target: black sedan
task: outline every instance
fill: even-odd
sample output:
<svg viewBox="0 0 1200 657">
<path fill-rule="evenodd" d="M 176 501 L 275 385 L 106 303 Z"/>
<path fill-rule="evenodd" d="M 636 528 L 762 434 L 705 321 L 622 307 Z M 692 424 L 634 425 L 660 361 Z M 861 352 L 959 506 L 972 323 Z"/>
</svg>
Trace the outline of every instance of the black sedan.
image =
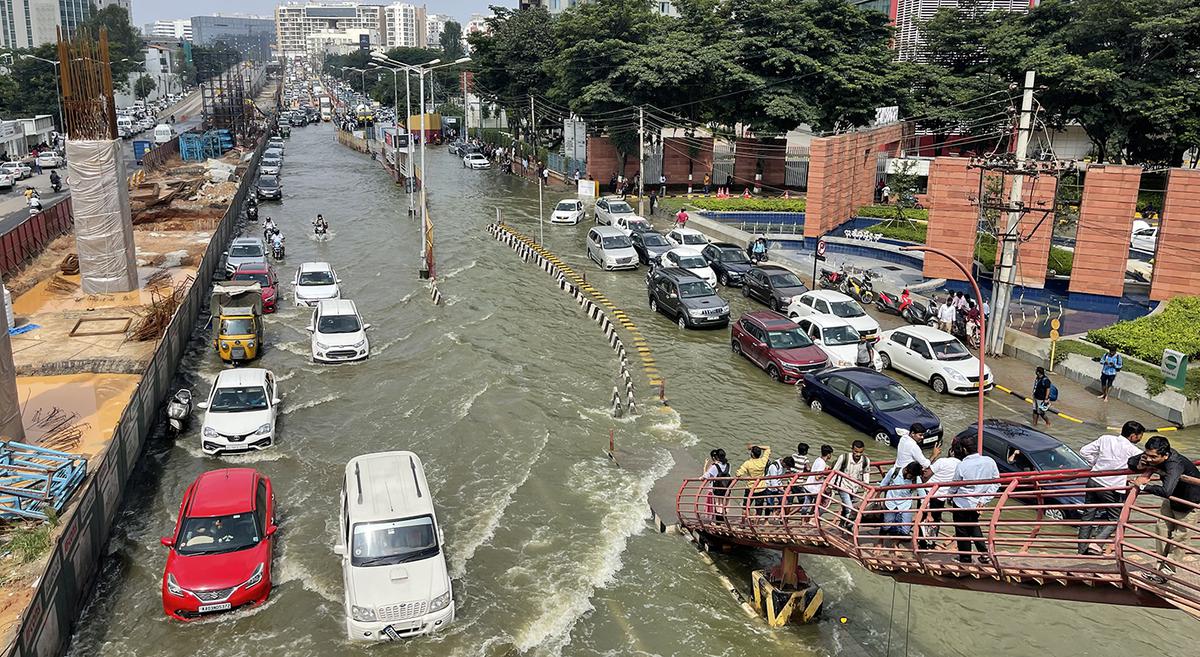
<svg viewBox="0 0 1200 657">
<path fill-rule="evenodd" d="M 674 247 L 662 234 L 652 231 L 633 231 L 629 237 L 640 262 L 649 265 L 658 262 L 659 257 Z"/>
<path fill-rule="evenodd" d="M 1029 472 L 1046 472 L 1060 470 L 1089 470 L 1090 466 L 1079 454 L 1058 439 L 1026 425 L 995 419 L 985 419 L 983 453 L 995 461 L 1001 475 Z M 1034 490 L 1039 487 L 1046 492 L 1040 503 L 1050 505 L 1082 505 L 1085 497 L 1076 491 L 1086 485 L 1086 477 L 1074 481 L 1022 486 L 1017 490 Z M 1050 519 L 1080 519 L 1082 510 L 1073 506 L 1066 509 L 1047 509 L 1045 516 Z M 975 451 L 978 439 L 977 425 L 973 424 L 957 435 L 955 440 L 965 440 L 971 447 L 971 451 Z M 1022 496 L 1019 501 L 1029 503 L 1037 502 L 1037 498 Z M 1066 488 L 1077 489 L 1064 492 Z"/>
<path fill-rule="evenodd" d="M 929 445 L 941 439 L 942 430 L 939 418 L 924 406 L 899 383 L 887 376 L 870 369 L 856 368 L 831 368 L 803 374 L 801 394 L 805 402 L 816 412 L 827 412 L 881 442 L 896 446 L 902 432 L 907 432 L 911 425 L 919 422 L 926 427 L 924 443 Z"/>
<path fill-rule="evenodd" d="M 716 275 L 721 285 L 726 286 L 741 286 L 745 276 L 753 266 L 743 249 L 732 243 L 718 243 L 710 244 L 704 247 L 702 254 Z"/>
<path fill-rule="evenodd" d="M 749 269 L 743 279 L 742 293 L 744 297 L 757 299 L 778 312 L 785 313 L 793 297 L 798 296 L 809 290 L 792 271 L 778 265 L 760 265 Z"/>
<path fill-rule="evenodd" d="M 282 197 L 282 188 L 278 176 L 272 175 L 261 175 L 257 182 L 256 190 L 257 198 L 262 199 L 271 199 L 280 200 Z"/>
</svg>

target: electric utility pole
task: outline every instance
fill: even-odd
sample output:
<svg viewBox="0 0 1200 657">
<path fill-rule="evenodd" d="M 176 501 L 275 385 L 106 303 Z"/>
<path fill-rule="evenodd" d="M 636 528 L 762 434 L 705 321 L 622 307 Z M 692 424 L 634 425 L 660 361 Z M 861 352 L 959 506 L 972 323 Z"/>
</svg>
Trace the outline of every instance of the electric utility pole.
<svg viewBox="0 0 1200 657">
<path fill-rule="evenodd" d="M 639 125 L 638 129 L 639 143 L 638 206 L 638 215 L 644 217 L 645 213 L 644 203 L 645 169 L 644 146 L 645 142 L 644 125 L 644 107 L 639 107 Z"/>
<path fill-rule="evenodd" d="M 998 235 L 998 255 L 993 275 L 993 290 L 990 311 L 991 321 L 987 322 L 986 351 L 994 355 L 1003 355 L 1006 328 L 1013 287 L 1016 279 L 1016 266 L 1020 236 L 1019 224 L 1024 214 L 1022 196 L 1024 176 L 1031 172 L 1026 171 L 1028 150 L 1032 129 L 1035 71 L 1026 71 L 1021 108 L 1019 118 L 1016 148 L 1014 155 L 1016 165 L 1012 179 L 1008 205 L 1007 222 L 1003 233 Z"/>
<path fill-rule="evenodd" d="M 530 94 L 530 104 L 531 120 L 530 124 L 531 134 L 531 141 L 533 145 L 533 161 L 537 167 L 536 174 L 538 186 L 539 206 L 539 243 L 544 245 L 544 234 L 543 183 L 543 178 L 538 158 L 536 118 L 534 103 L 534 98 Z"/>
<path fill-rule="evenodd" d="M 460 73 L 462 79 L 463 99 L 463 108 L 464 112 L 463 123 L 463 133 L 462 138 L 465 139 L 469 138 L 469 115 L 468 96 L 467 73 L 465 70 Z"/>
</svg>

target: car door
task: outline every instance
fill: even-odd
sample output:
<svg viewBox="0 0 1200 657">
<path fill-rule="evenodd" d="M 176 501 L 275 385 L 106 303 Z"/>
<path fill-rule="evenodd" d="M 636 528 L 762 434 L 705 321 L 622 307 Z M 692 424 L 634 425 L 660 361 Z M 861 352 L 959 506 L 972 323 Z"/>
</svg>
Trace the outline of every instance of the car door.
<svg viewBox="0 0 1200 657">
<path fill-rule="evenodd" d="M 589 232 L 587 240 L 587 253 L 589 258 L 598 262 L 597 257 L 595 252 L 597 247 L 596 243 L 597 241 L 597 234 L 594 230 Z"/>
<path fill-rule="evenodd" d="M 720 275 L 724 271 L 720 264 L 719 251 L 715 246 L 709 245 L 703 248 L 701 252 L 702 256 L 713 270 L 716 274 Z"/>
<path fill-rule="evenodd" d="M 765 354 L 766 347 L 765 342 L 766 338 L 765 331 L 757 325 L 747 321 L 744 326 L 749 337 L 749 343 L 746 347 L 746 352 L 750 359 L 760 367 L 765 368 L 768 359 Z"/>
<path fill-rule="evenodd" d="M 646 263 L 648 260 L 643 242 L 641 238 L 641 233 L 636 233 L 630 236 L 630 240 L 633 247 L 638 256 L 639 261 Z"/>
<path fill-rule="evenodd" d="M 851 405 L 849 389 L 850 382 L 843 377 L 836 375 L 831 375 L 826 379 L 827 393 L 824 400 L 825 406 L 829 412 L 843 421 L 850 422 L 854 414 Z"/>
<path fill-rule="evenodd" d="M 807 295 L 803 295 L 796 306 L 797 316 L 802 317 L 808 316 L 814 313 L 813 305 L 814 301 L 813 297 Z"/>
<path fill-rule="evenodd" d="M 765 289 L 766 283 L 766 276 L 760 271 L 753 271 L 747 278 L 748 283 L 747 287 L 749 291 L 749 296 L 765 303 L 768 293 Z"/>
<path fill-rule="evenodd" d="M 880 343 L 879 350 L 887 355 L 893 369 L 907 373 L 909 366 L 908 362 L 911 358 L 908 346 L 910 339 L 909 335 L 900 331 L 894 331 L 885 342 Z"/>
<path fill-rule="evenodd" d="M 608 223 L 608 202 L 602 198 L 601 200 L 597 201 L 594 214 L 595 214 L 595 223 L 597 224 Z"/>
<path fill-rule="evenodd" d="M 923 339 L 915 335 L 910 337 L 908 366 L 907 373 L 922 381 L 929 381 L 931 376 L 935 373 L 935 362 L 930 345 Z"/>
<path fill-rule="evenodd" d="M 874 433 L 877 425 L 875 411 L 869 396 L 864 388 L 856 383 L 850 382 L 847 389 L 847 395 L 851 417 L 848 422 L 863 431 L 869 433 Z"/>
</svg>

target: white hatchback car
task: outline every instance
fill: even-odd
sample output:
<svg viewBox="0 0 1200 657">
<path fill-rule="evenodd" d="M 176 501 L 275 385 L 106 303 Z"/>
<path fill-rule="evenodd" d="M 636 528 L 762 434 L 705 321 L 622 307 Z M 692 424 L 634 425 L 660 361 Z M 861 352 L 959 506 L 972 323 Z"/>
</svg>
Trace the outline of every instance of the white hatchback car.
<svg viewBox="0 0 1200 657">
<path fill-rule="evenodd" d="M 36 159 L 38 166 L 45 168 L 56 168 L 60 167 L 65 163 L 62 157 L 56 153 L 52 152 L 45 152 L 38 155 Z"/>
<path fill-rule="evenodd" d="M 787 315 L 793 319 L 815 315 L 826 315 L 838 318 L 853 326 L 864 339 L 876 339 L 881 331 L 878 322 L 866 312 L 856 300 L 838 291 L 821 289 L 810 291 L 793 298 L 787 309 Z"/>
<path fill-rule="evenodd" d="M 717 277 L 700 251 L 694 248 L 686 247 L 675 247 L 663 254 L 659 261 L 663 267 L 683 269 L 715 287 L 717 283 Z"/>
<path fill-rule="evenodd" d="M 694 229 L 686 228 L 674 228 L 665 235 L 666 239 L 673 244 L 677 246 L 686 246 L 701 249 L 709 243 L 709 240 L 700 232 Z"/>
<path fill-rule="evenodd" d="M 216 377 L 208 399 L 199 403 L 196 407 L 205 410 L 201 433 L 201 449 L 207 455 L 265 449 L 274 445 L 277 411 L 280 403 L 275 378 L 270 371 L 260 368 L 237 368 L 224 370 Z"/>
<path fill-rule="evenodd" d="M 846 321 L 830 315 L 814 315 L 794 320 L 810 338 L 828 356 L 831 367 L 852 367 L 857 365 L 858 347 L 863 337 Z M 883 366 L 882 360 L 876 350 L 873 361 L 873 368 L 880 371 Z"/>
<path fill-rule="evenodd" d="M 642 217 L 635 215 L 627 215 L 616 218 L 614 225 L 629 237 L 634 232 L 645 232 L 653 230 L 652 226 L 649 221 Z"/>
<path fill-rule="evenodd" d="M 471 153 L 462 158 L 464 168 L 479 170 L 490 168 L 491 164 L 489 160 L 483 155 L 479 153 Z"/>
<path fill-rule="evenodd" d="M 321 300 L 313 313 L 311 322 L 307 329 L 311 334 L 311 353 L 314 361 L 328 363 L 352 361 L 366 359 L 369 355 L 370 347 L 366 332 L 370 325 L 362 323 L 354 302 L 350 300 L 341 299 Z"/>
<path fill-rule="evenodd" d="M 314 306 L 323 300 L 340 298 L 339 279 L 330 265 L 324 262 L 308 262 L 300 265 L 296 272 L 293 283 L 294 302 L 296 306 Z"/>
<path fill-rule="evenodd" d="M 911 325 L 884 332 L 877 347 L 883 366 L 895 369 L 927 383 L 935 392 L 962 395 L 976 394 L 978 390 L 979 360 L 955 337 L 938 329 L 921 325 Z M 991 370 L 985 364 L 984 375 L 984 390 L 989 390 L 994 385 Z"/>
<path fill-rule="evenodd" d="M 1157 244 L 1158 226 L 1151 226 L 1148 222 L 1141 220 L 1134 220 L 1130 241 L 1131 248 L 1135 250 L 1147 253 L 1155 253 Z"/>
<path fill-rule="evenodd" d="M 582 220 L 585 214 L 583 203 L 580 199 L 563 199 L 557 204 L 550 218 L 550 222 L 556 224 L 565 224 L 576 225 Z"/>
<path fill-rule="evenodd" d="M 32 175 L 32 168 L 19 162 L 5 162 L 0 164 L 0 170 L 13 175 L 16 180 L 24 180 Z"/>
<path fill-rule="evenodd" d="M 632 216 L 636 214 L 633 209 L 621 196 L 613 196 L 609 197 L 602 197 L 596 203 L 594 211 L 595 223 L 599 225 L 615 225 L 616 220 L 620 217 L 625 216 Z"/>
</svg>

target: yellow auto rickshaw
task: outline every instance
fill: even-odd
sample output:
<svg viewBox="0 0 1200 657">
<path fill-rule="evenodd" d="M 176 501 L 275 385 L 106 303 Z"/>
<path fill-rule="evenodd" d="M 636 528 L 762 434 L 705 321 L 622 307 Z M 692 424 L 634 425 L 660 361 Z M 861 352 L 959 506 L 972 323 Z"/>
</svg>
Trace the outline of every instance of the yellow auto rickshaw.
<svg viewBox="0 0 1200 657">
<path fill-rule="evenodd" d="M 210 300 L 210 307 L 213 313 L 210 322 L 214 330 L 213 346 L 222 360 L 235 365 L 258 357 L 262 348 L 263 336 L 261 285 L 252 281 L 228 281 L 221 284 L 214 285 Z"/>
</svg>

